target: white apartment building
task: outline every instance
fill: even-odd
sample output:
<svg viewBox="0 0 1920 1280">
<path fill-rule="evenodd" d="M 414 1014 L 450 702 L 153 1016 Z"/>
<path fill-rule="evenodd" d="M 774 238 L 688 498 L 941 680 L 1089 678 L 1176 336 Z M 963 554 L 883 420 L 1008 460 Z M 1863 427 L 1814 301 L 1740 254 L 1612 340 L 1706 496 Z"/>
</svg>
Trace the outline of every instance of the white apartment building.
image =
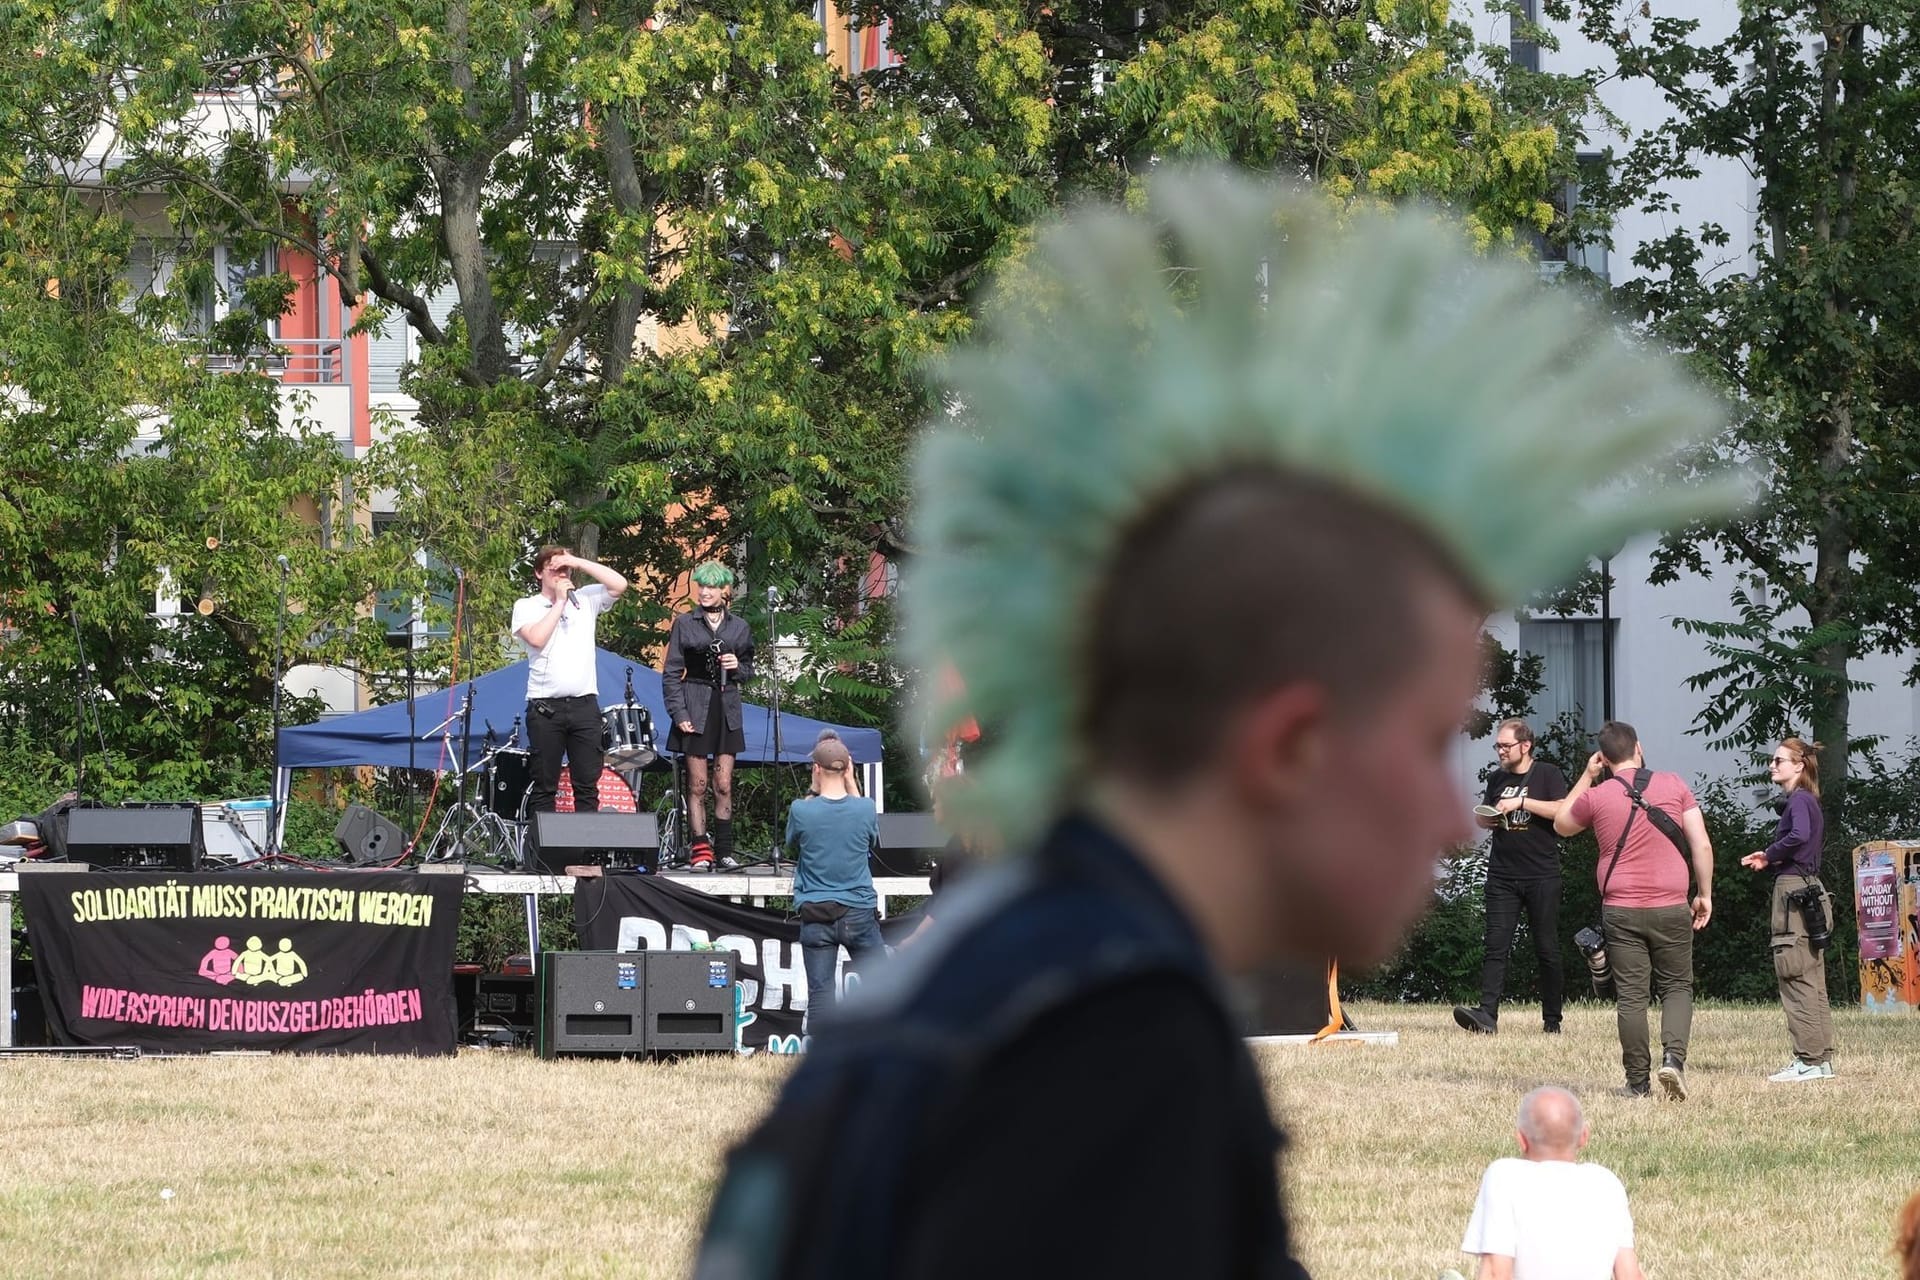
<svg viewBox="0 0 1920 1280">
<path fill-rule="evenodd" d="M 1510 614 L 1493 618 L 1489 630 L 1506 646 L 1545 657 L 1547 688 L 1532 719 L 1537 729 L 1563 711 L 1581 707 L 1594 728 L 1610 713 L 1638 729 L 1650 762 L 1691 779 L 1736 777 L 1756 772 L 1757 761 L 1710 746 L 1706 735 L 1690 731 L 1706 696 L 1687 687 L 1688 678 L 1715 665 L 1700 639 L 1676 629 L 1675 618 L 1732 620 L 1733 577 L 1727 571 L 1657 587 L 1648 584 L 1651 541 L 1629 544 L 1612 562 L 1611 621 L 1604 626 L 1597 614 L 1565 618 L 1542 615 L 1519 622 Z M 1670 186 L 1681 207 L 1677 226 L 1717 222 L 1733 234 L 1728 271 L 1752 271 L 1757 183 L 1743 165 L 1703 158 L 1699 179 Z M 1903 682 L 1909 655 L 1874 655 L 1854 663 L 1852 675 L 1872 687 L 1851 697 L 1851 731 L 1855 736 L 1880 735 L 1897 751 L 1920 731 L 1920 692 Z M 1615 282 L 1627 278 L 1635 248 L 1672 232 L 1676 218 L 1635 212 L 1623 212 L 1613 228 L 1613 251 L 1593 253 L 1583 264 Z M 1600 90 L 1607 107 L 1633 132 L 1656 126 L 1666 117 L 1666 104 L 1646 83 L 1608 80 Z M 1611 55 L 1570 27 L 1559 31 L 1560 50 L 1515 48 L 1515 57 L 1537 56 L 1539 69 L 1569 73 L 1611 66 Z M 1701 41 L 1716 41 L 1731 31 L 1738 12 L 1733 0 L 1650 0 L 1653 16 L 1699 19 Z M 1461 774 L 1468 789 L 1476 791 L 1479 771 L 1493 760 L 1490 738 L 1461 747 Z M 1473 23 L 1483 42 L 1505 39 L 1509 18 L 1483 15 Z M 1613 704 L 1605 706 L 1606 645 L 1611 643 Z M 1625 141 L 1616 135 L 1609 140 L 1617 151 Z M 1607 144 L 1594 134 L 1595 149 Z"/>
</svg>

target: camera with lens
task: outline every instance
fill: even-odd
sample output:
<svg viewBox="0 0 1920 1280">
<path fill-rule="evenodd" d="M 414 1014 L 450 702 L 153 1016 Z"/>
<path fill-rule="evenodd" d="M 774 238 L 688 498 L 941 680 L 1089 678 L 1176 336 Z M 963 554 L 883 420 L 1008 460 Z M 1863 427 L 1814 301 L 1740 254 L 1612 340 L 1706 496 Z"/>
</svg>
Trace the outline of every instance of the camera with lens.
<svg viewBox="0 0 1920 1280">
<path fill-rule="evenodd" d="M 1821 952 L 1830 941 L 1831 929 L 1824 888 L 1816 883 L 1788 893 L 1785 898 L 1786 909 L 1799 912 L 1805 927 L 1809 949 L 1815 953 Z"/>
<path fill-rule="evenodd" d="M 1573 941 L 1585 958 L 1596 995 L 1604 999 L 1613 992 L 1613 976 L 1609 959 L 1606 950 L 1606 939 L 1598 927 L 1586 927 L 1575 933 Z"/>
</svg>

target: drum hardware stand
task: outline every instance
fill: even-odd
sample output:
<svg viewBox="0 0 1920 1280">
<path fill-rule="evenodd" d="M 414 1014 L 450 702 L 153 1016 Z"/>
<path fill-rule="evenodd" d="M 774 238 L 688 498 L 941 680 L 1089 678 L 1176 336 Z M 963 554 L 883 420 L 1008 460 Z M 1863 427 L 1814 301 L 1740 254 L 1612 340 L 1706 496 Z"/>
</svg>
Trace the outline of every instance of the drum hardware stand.
<svg viewBox="0 0 1920 1280">
<path fill-rule="evenodd" d="M 429 733 L 442 735 L 458 783 L 455 803 L 447 809 L 422 858 L 423 862 L 503 860 L 510 855 L 517 857 L 517 841 L 496 813 L 474 804 L 469 797 L 469 775 L 489 768 L 497 751 L 493 744 L 494 733 L 489 726 L 481 760 L 469 765 L 463 753 L 453 751 L 452 725 L 461 722 L 463 745 L 470 740 L 473 688 L 470 680 L 462 706 Z"/>
</svg>

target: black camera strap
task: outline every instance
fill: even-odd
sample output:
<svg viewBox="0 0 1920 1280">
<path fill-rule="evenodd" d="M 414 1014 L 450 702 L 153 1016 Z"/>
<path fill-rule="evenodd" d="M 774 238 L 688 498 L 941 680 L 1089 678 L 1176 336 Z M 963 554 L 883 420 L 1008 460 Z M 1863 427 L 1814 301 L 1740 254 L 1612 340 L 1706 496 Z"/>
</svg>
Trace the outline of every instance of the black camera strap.
<svg viewBox="0 0 1920 1280">
<path fill-rule="evenodd" d="M 1680 824 L 1665 811 L 1652 806 L 1645 800 L 1643 790 L 1651 779 L 1653 771 L 1644 767 L 1636 771 L 1632 781 L 1623 775 L 1617 775 L 1631 800 L 1638 809 L 1646 813 L 1651 823 L 1669 839 L 1691 874 L 1691 862 L 1686 838 Z"/>
<path fill-rule="evenodd" d="M 1600 901 L 1603 907 L 1605 903 L 1605 892 L 1623 849 L 1634 820 L 1637 815 L 1637 810 L 1630 809 L 1627 821 L 1618 839 L 1600 886 Z"/>
</svg>

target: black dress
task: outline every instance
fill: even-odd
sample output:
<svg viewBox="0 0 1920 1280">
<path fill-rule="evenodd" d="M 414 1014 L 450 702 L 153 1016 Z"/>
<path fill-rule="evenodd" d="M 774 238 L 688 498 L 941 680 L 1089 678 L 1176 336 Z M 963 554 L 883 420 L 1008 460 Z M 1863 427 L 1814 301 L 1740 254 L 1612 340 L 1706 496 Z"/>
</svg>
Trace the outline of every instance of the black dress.
<svg viewBox="0 0 1920 1280">
<path fill-rule="evenodd" d="M 753 676 L 754 642 L 749 624 L 729 611 L 715 630 L 698 610 L 678 616 L 670 631 L 663 668 L 664 698 L 672 726 L 667 741 L 667 750 L 695 758 L 740 754 L 745 748 L 741 684 Z M 737 655 L 740 664 L 730 672 L 716 661 L 723 652 Z M 682 733 L 682 722 L 692 722 L 698 729 L 694 734 Z"/>
</svg>

